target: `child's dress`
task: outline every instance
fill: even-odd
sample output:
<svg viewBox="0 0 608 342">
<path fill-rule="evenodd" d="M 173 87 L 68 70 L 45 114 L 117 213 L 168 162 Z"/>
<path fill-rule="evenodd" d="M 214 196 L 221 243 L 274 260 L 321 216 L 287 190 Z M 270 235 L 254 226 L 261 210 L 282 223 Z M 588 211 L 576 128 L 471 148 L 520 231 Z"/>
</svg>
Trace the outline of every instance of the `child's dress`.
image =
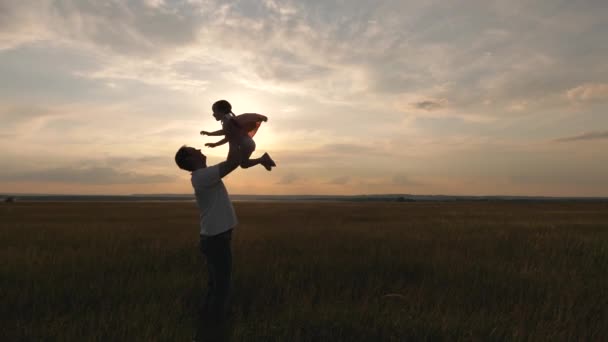
<svg viewBox="0 0 608 342">
<path fill-rule="evenodd" d="M 267 121 L 267 117 L 263 115 L 254 113 L 248 113 L 236 115 L 229 113 L 222 118 L 222 126 L 226 136 L 233 136 L 238 137 L 239 141 L 238 143 L 241 151 L 241 155 L 244 161 L 248 159 L 255 150 L 256 146 L 254 140 L 252 139 L 257 132 L 262 122 Z"/>
<path fill-rule="evenodd" d="M 222 126 L 226 129 L 226 124 L 231 120 L 235 120 L 237 128 L 241 128 L 236 132 L 232 132 L 238 135 L 248 135 L 251 139 L 253 137 L 262 123 L 262 122 L 269 121 L 267 117 L 261 114 L 251 113 L 247 113 L 234 116 L 229 114 L 225 116 L 222 120 Z M 232 128 L 234 127 L 230 127 L 229 130 Z"/>
</svg>

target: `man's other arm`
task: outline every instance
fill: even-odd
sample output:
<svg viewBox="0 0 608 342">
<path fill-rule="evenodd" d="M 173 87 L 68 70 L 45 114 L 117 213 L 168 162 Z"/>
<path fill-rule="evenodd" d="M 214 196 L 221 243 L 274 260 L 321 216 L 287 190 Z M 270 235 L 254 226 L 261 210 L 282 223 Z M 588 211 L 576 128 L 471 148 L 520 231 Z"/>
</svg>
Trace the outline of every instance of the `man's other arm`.
<svg viewBox="0 0 608 342">
<path fill-rule="evenodd" d="M 241 162 L 241 157 L 238 145 L 236 142 L 236 139 L 229 139 L 229 150 L 227 160 L 219 164 L 219 173 L 220 179 L 227 175 L 239 166 Z"/>
</svg>

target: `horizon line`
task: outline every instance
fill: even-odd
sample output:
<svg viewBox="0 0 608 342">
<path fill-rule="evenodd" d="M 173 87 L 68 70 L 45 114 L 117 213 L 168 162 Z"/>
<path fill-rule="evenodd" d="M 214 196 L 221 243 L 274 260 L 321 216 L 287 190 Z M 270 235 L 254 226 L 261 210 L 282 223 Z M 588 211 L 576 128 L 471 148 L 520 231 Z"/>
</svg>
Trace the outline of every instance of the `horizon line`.
<svg viewBox="0 0 608 342">
<path fill-rule="evenodd" d="M 464 195 L 428 194 L 387 193 L 372 193 L 368 194 L 354 194 L 348 195 L 340 194 L 231 194 L 228 196 L 271 197 L 346 197 L 413 197 L 454 197 L 477 198 L 503 198 L 507 197 L 518 198 L 536 198 L 559 199 L 608 199 L 608 196 L 560 196 L 538 195 L 508 195 L 504 194 L 484 195 Z M 57 196 L 68 197 L 72 196 L 89 197 L 141 197 L 184 196 L 194 196 L 194 193 L 161 193 L 139 194 L 135 193 L 131 194 L 80 194 L 74 193 L 68 194 L 46 193 L 28 193 L 0 192 L 0 197 L 31 196 Z"/>
</svg>

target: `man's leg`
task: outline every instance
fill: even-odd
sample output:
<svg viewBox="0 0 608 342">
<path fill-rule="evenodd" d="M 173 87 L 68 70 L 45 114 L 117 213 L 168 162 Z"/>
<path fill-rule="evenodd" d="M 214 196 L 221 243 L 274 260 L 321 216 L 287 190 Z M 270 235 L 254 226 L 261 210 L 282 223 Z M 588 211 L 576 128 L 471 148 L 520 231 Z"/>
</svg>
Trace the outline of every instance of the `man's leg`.
<svg viewBox="0 0 608 342">
<path fill-rule="evenodd" d="M 217 286 L 216 277 L 216 273 L 214 265 L 211 260 L 210 255 L 213 247 L 209 237 L 200 236 L 199 248 L 206 264 L 207 270 L 207 275 L 208 279 L 206 293 L 199 306 L 196 328 L 195 341 L 203 341 L 209 326 L 211 326 L 209 319 L 210 305 L 215 294 Z"/>
<path fill-rule="evenodd" d="M 199 307 L 199 313 L 201 317 L 205 315 L 209 310 L 209 304 L 217 286 L 215 278 L 216 278 L 216 273 L 214 265 L 209 260 L 208 252 L 209 250 L 209 246 L 208 237 L 201 237 L 199 247 L 205 261 L 207 268 L 208 279 L 207 286 L 206 294 Z"/>
<path fill-rule="evenodd" d="M 215 294 L 210 306 L 211 313 L 220 321 L 224 321 L 226 318 L 231 288 L 232 266 L 231 238 L 232 230 L 231 230 L 217 236 L 214 242 L 215 246 L 214 264 L 214 268 L 216 272 L 215 281 L 216 281 Z"/>
<path fill-rule="evenodd" d="M 226 312 L 229 294 L 230 290 L 232 258 L 230 245 L 231 237 L 231 231 L 215 236 L 202 238 L 201 243 L 201 250 L 207 260 L 209 279 L 209 288 L 204 302 L 201 306 L 201 311 L 199 315 L 199 320 L 197 328 L 196 339 L 201 341 L 208 340 L 223 340 L 226 332 Z"/>
</svg>

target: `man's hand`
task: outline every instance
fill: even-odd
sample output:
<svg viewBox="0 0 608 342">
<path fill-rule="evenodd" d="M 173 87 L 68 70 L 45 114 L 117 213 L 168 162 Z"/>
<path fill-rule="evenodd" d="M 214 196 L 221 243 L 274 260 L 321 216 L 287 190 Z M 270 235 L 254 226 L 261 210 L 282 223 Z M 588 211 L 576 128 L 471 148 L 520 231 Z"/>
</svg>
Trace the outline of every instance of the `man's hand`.
<svg viewBox="0 0 608 342">
<path fill-rule="evenodd" d="M 210 135 L 210 132 L 205 131 L 201 131 L 200 134 L 203 135 Z"/>
<path fill-rule="evenodd" d="M 212 148 L 216 147 L 216 144 L 214 143 L 206 143 L 205 146 Z"/>
</svg>

